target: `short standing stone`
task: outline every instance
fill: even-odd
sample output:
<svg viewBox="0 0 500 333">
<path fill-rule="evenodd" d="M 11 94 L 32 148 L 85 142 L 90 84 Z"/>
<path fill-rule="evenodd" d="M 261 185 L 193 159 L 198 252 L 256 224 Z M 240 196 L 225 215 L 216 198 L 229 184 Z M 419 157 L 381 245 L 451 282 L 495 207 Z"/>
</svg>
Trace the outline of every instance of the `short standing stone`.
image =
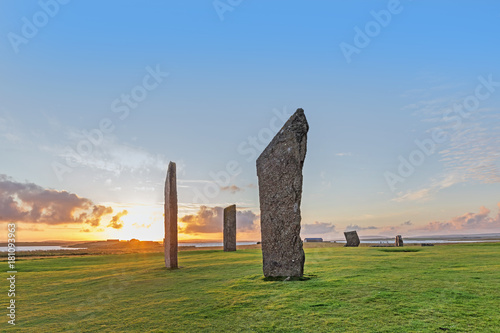
<svg viewBox="0 0 500 333">
<path fill-rule="evenodd" d="M 236 205 L 232 205 L 224 209 L 223 235 L 223 239 L 224 251 L 228 252 L 231 251 L 236 251 Z"/>
<path fill-rule="evenodd" d="M 305 258 L 302 241 L 300 237 L 301 225 L 301 214 L 300 210 L 303 178 L 302 171 L 307 149 L 307 134 L 309 127 L 303 109 L 298 109 L 295 113 L 285 124 L 257 160 L 257 172 L 258 178 L 261 215 L 261 229 L 263 261 L 263 272 L 266 277 L 302 277 Z"/>
<path fill-rule="evenodd" d="M 395 244 L 396 247 L 402 247 L 404 246 L 403 239 L 401 235 L 397 235 L 396 237 Z"/>
<path fill-rule="evenodd" d="M 177 227 L 178 205 L 177 198 L 176 175 L 176 164 L 170 161 L 168 168 L 165 187 L 165 235 L 164 242 L 165 264 L 166 267 L 171 269 L 178 268 L 178 260 L 177 256 L 178 248 L 178 234 Z"/>
<path fill-rule="evenodd" d="M 352 231 L 348 232 L 344 232 L 344 234 L 346 239 L 346 243 L 345 247 L 358 247 L 360 243 L 360 240 L 356 231 Z"/>
</svg>

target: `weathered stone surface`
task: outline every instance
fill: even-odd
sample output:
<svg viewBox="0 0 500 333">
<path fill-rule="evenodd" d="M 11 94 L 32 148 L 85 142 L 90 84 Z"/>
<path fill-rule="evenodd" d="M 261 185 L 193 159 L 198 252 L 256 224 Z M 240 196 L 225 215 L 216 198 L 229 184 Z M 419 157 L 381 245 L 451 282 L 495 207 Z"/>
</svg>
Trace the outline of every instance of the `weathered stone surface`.
<svg viewBox="0 0 500 333">
<path fill-rule="evenodd" d="M 232 205 L 224 209 L 223 235 L 223 239 L 224 251 L 227 252 L 232 251 L 236 251 L 236 205 Z"/>
<path fill-rule="evenodd" d="M 348 232 L 344 232 L 344 234 L 346 239 L 346 243 L 345 247 L 358 247 L 360 243 L 360 240 L 356 231 L 352 231 Z"/>
<path fill-rule="evenodd" d="M 168 168 L 165 186 L 165 235 L 164 242 L 165 264 L 166 267 L 171 269 L 178 268 L 178 259 L 177 255 L 178 249 L 178 233 L 177 229 L 178 205 L 177 197 L 176 176 L 176 164 L 170 161 Z"/>
<path fill-rule="evenodd" d="M 307 134 L 309 127 L 303 109 L 298 109 L 295 113 L 285 124 L 257 160 L 257 172 L 258 178 L 261 215 L 261 233 L 263 260 L 263 272 L 266 277 L 302 277 L 305 258 L 302 241 L 300 237 L 301 223 L 301 214 L 300 210 L 303 178 L 302 171 L 307 149 Z"/>
<path fill-rule="evenodd" d="M 403 239 L 401 235 L 397 235 L 396 237 L 395 244 L 396 247 L 402 247 L 404 246 Z"/>
</svg>

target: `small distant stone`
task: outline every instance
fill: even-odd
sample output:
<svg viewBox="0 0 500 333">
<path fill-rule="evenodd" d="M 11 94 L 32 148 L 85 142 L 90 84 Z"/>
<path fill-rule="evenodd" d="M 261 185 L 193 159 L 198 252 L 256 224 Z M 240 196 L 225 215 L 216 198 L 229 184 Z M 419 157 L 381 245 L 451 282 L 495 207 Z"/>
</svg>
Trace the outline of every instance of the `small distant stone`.
<svg viewBox="0 0 500 333">
<path fill-rule="evenodd" d="M 404 246 L 403 239 L 401 235 L 397 235 L 396 237 L 395 244 L 396 247 L 402 247 Z"/>
<path fill-rule="evenodd" d="M 352 231 L 348 232 L 344 232 L 345 237 L 346 239 L 346 243 L 345 247 L 358 247 L 360 244 L 360 240 L 356 231 Z"/>
</svg>

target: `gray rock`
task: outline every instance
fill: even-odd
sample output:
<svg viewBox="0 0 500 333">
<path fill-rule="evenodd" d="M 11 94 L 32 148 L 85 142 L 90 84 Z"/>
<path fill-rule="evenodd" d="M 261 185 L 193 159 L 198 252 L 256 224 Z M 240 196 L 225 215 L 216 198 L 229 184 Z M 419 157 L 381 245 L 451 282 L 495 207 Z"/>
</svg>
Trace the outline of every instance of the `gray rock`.
<svg viewBox="0 0 500 333">
<path fill-rule="evenodd" d="M 232 205 L 224 209 L 223 235 L 223 239 L 224 251 L 227 252 L 232 251 L 236 251 L 236 205 Z"/>
<path fill-rule="evenodd" d="M 177 229 L 178 205 L 177 198 L 176 175 L 176 164 L 170 161 L 168 168 L 165 187 L 165 235 L 164 242 L 165 264 L 166 267 L 171 269 L 178 268 L 178 259 L 177 255 L 178 249 L 178 233 Z"/>
<path fill-rule="evenodd" d="M 397 235 L 396 237 L 395 244 L 396 247 L 403 247 L 404 245 L 403 239 L 401 235 Z"/>
<path fill-rule="evenodd" d="M 348 232 L 344 232 L 344 234 L 346 239 L 346 243 L 345 247 L 358 247 L 360 243 L 360 240 L 356 231 L 352 231 Z"/>
<path fill-rule="evenodd" d="M 266 277 L 302 277 L 305 258 L 302 241 L 300 237 L 301 223 L 301 214 L 300 210 L 303 178 L 302 171 L 307 149 L 307 134 L 309 127 L 303 109 L 298 109 L 295 113 L 285 124 L 257 160 L 257 173 L 258 177 L 261 217 L 261 233 L 263 260 L 263 272 Z"/>
</svg>

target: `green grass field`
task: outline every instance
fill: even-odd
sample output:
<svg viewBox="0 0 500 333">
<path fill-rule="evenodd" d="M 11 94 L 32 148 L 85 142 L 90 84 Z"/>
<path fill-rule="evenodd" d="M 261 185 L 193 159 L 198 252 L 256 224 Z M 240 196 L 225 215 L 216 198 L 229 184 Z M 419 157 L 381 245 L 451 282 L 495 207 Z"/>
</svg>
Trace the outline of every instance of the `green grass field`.
<svg viewBox="0 0 500 333">
<path fill-rule="evenodd" d="M 232 253 L 217 251 L 193 251 L 180 253 L 181 270 L 170 271 L 163 268 L 163 255 L 158 253 L 34 259 L 18 261 L 17 290 L 17 324 L 13 330 L 21 332 L 117 332 L 127 331 L 150 332 L 462 332 L 500 332 L 500 243 L 437 246 L 428 248 L 408 247 L 413 252 L 403 252 L 392 249 L 362 247 L 358 248 L 331 247 L 306 249 L 305 273 L 310 279 L 306 281 L 265 281 L 262 274 L 260 250 L 243 250 Z M 4 314 L 3 327 L 10 331 Z"/>
</svg>

